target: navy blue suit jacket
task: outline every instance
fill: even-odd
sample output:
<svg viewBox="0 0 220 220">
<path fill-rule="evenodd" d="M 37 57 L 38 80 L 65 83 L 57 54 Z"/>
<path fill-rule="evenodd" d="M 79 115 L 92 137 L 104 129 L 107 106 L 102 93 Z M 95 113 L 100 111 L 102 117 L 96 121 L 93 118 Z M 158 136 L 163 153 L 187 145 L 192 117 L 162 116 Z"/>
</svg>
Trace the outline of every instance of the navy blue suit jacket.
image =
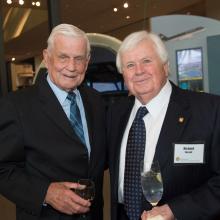
<svg viewBox="0 0 220 220">
<path fill-rule="evenodd" d="M 60 213 L 49 206 L 42 206 L 46 193 L 48 187 L 51 182 L 64 181 L 76 181 L 80 178 L 90 178 L 95 181 L 96 189 L 96 196 L 92 204 L 91 213 L 91 219 L 102 219 L 102 210 L 103 206 L 102 193 L 102 187 L 105 157 L 105 109 L 101 98 L 97 92 L 85 86 L 80 86 L 79 89 L 85 110 L 91 148 L 91 154 L 89 159 L 86 148 L 80 141 L 72 128 L 68 119 L 59 102 L 44 77 L 39 83 L 30 88 L 15 92 L 6 97 L 2 98 L 0 102 L 0 193 L 16 204 L 17 214 L 17 219 L 26 220 L 34 220 L 38 219 L 47 220 L 77 219 L 77 215 L 70 216 Z"/>
<path fill-rule="evenodd" d="M 166 203 L 169 205 L 175 216 L 179 220 L 209 220 L 220 219 L 220 97 L 203 93 L 198 93 L 182 90 L 172 84 L 172 92 L 170 100 L 156 148 L 155 157 L 159 161 L 162 171 L 162 175 L 164 187 L 164 193 L 159 205 Z M 109 110 L 108 117 L 108 130 L 107 135 L 109 144 L 108 149 L 111 184 L 111 196 L 112 220 L 117 220 L 118 184 L 119 160 L 120 151 L 120 147 L 124 131 L 134 104 L 134 97 L 132 96 L 114 104 Z M 205 143 L 205 164 L 182 164 L 178 165 L 174 164 L 174 143 L 196 143 L 194 142 Z M 147 210 L 151 208 L 148 202 L 143 197 L 143 209 Z M 179 118 L 185 118 L 181 122 Z"/>
</svg>

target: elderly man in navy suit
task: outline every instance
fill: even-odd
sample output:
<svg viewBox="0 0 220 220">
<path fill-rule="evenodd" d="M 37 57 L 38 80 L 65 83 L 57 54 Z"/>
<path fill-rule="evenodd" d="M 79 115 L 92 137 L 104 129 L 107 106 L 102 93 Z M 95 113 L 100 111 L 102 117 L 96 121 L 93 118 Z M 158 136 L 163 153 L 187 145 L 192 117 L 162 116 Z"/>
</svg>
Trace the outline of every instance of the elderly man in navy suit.
<svg viewBox="0 0 220 220">
<path fill-rule="evenodd" d="M 60 24 L 53 29 L 48 39 L 48 47 L 43 52 L 45 64 L 48 70 L 48 74 L 40 79 L 34 86 L 10 94 L 0 100 L 0 193 L 16 204 L 17 220 L 53 220 L 102 219 L 103 200 L 102 195 L 102 187 L 105 157 L 105 109 L 100 95 L 95 91 L 82 84 L 90 57 L 90 45 L 86 34 L 75 26 L 67 24 Z M 90 179 L 95 182 L 96 195 L 93 201 L 85 199 L 76 194 L 74 190 L 85 187 L 78 184 L 79 179 Z"/>
<path fill-rule="evenodd" d="M 215 220 L 220 219 L 220 97 L 208 94 L 182 90 L 168 80 L 168 54 L 162 41 L 156 34 L 140 31 L 131 34 L 123 41 L 117 55 L 117 67 L 122 74 L 128 89 L 131 95 L 115 104 L 108 111 L 108 125 L 109 163 L 111 179 L 111 194 L 112 220 L 137 220 L 141 218 L 145 220 L 155 219 L 172 220 Z M 140 160 L 149 161 L 159 160 L 163 182 L 163 196 L 155 208 L 151 206 L 142 193 L 140 177 Z"/>
</svg>

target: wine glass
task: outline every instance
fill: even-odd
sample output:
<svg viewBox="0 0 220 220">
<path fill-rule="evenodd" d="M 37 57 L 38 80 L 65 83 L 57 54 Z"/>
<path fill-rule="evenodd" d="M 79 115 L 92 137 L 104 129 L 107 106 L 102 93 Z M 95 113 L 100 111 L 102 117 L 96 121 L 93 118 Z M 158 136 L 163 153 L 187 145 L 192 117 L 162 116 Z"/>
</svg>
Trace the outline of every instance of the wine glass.
<svg viewBox="0 0 220 220">
<path fill-rule="evenodd" d="M 140 168 L 141 176 L 141 182 L 143 193 L 146 199 L 153 207 L 156 206 L 162 197 L 163 191 L 163 185 L 160 168 L 159 163 L 158 161 L 153 161 L 152 163 L 144 162 L 146 161 L 141 161 L 141 170 Z"/>
<path fill-rule="evenodd" d="M 90 179 L 79 179 L 78 181 L 78 185 L 79 184 L 83 186 L 83 188 L 79 187 L 74 190 L 75 193 L 84 199 L 92 201 L 94 199 L 95 195 L 95 186 L 94 182 Z M 81 214 L 81 216 L 83 219 L 86 218 L 87 214 L 86 212 L 85 214 Z"/>
<path fill-rule="evenodd" d="M 78 184 L 85 186 L 83 187 L 85 188 L 80 188 L 80 187 L 74 190 L 76 194 L 77 194 L 84 199 L 89 200 L 90 200 L 90 201 L 94 199 L 95 195 L 95 186 L 94 182 L 90 179 L 80 179 L 79 181 L 78 179 Z"/>
</svg>

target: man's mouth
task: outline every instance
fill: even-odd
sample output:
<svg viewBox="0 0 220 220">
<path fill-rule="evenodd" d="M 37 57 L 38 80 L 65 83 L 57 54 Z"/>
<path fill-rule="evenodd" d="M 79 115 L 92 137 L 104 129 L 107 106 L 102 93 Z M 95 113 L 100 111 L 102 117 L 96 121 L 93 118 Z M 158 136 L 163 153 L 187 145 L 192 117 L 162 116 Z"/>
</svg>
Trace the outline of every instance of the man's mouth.
<svg viewBox="0 0 220 220">
<path fill-rule="evenodd" d="M 136 80 L 135 83 L 140 84 L 141 84 L 147 81 L 149 79 L 142 79 L 140 80 Z"/>
<path fill-rule="evenodd" d="M 77 77 L 77 75 L 69 75 L 63 74 L 64 77 L 68 78 L 73 79 Z"/>
</svg>

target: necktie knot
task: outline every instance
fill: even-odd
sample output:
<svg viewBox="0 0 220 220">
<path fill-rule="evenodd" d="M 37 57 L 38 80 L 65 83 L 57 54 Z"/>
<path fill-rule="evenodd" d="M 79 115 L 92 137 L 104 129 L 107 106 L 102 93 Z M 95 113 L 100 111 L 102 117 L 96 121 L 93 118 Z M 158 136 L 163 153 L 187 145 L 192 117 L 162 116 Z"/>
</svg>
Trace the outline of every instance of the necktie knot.
<svg viewBox="0 0 220 220">
<path fill-rule="evenodd" d="M 138 111 L 137 111 L 135 119 L 139 120 L 143 118 L 148 112 L 147 108 L 145 107 L 139 107 Z"/>
<path fill-rule="evenodd" d="M 69 100 L 72 102 L 74 102 L 76 99 L 76 94 L 75 93 L 71 91 L 71 92 L 68 93 L 67 98 Z"/>
</svg>

